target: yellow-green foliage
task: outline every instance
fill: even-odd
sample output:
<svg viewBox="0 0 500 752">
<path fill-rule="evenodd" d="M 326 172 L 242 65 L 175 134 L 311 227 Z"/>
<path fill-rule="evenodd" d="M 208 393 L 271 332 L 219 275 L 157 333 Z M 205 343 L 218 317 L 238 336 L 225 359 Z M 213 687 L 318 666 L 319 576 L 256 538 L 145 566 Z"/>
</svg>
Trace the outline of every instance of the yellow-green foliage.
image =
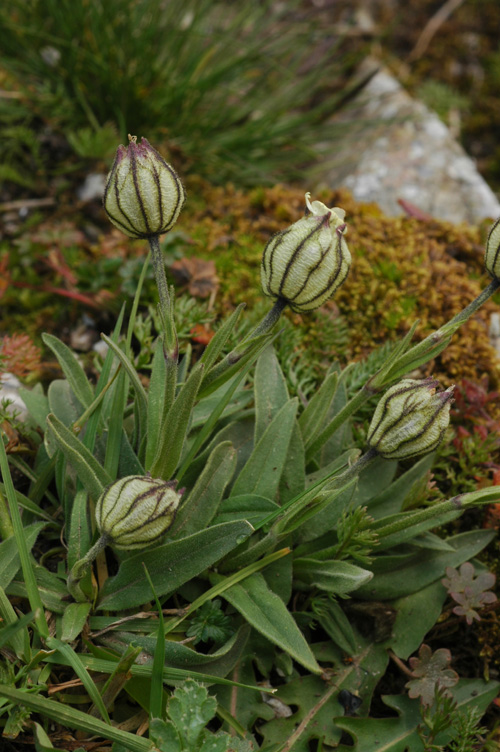
<svg viewBox="0 0 500 752">
<path fill-rule="evenodd" d="M 348 280 L 328 305 L 332 313 L 341 313 L 349 323 L 351 338 L 349 357 L 357 358 L 390 339 L 394 340 L 406 332 L 416 318 L 421 319 L 416 338 L 422 338 L 451 318 L 473 299 L 490 280 L 482 269 L 483 247 L 480 230 L 466 225 L 455 226 L 444 222 L 385 217 L 376 206 L 356 204 L 347 192 L 323 191 L 314 196 L 330 206 L 339 206 L 345 209 L 348 226 L 347 240 L 353 257 L 353 264 Z M 282 187 L 258 188 L 246 194 L 232 187 L 214 188 L 198 183 L 188 192 L 197 194 L 198 200 L 187 207 L 180 224 L 194 241 L 188 253 L 214 259 L 221 283 L 220 305 L 224 308 L 245 300 L 249 306 L 260 296 L 259 268 L 262 249 L 271 235 L 302 216 L 304 209 L 304 191 Z M 500 368 L 495 353 L 489 342 L 488 327 L 490 313 L 498 307 L 489 302 L 459 332 L 438 362 L 427 368 L 448 383 L 465 377 L 476 379 L 487 373 L 492 387 L 499 385 Z M 308 333 L 321 338 L 321 331 L 315 331 L 316 314 L 295 316 Z M 331 326 L 336 326 L 333 314 Z"/>
</svg>

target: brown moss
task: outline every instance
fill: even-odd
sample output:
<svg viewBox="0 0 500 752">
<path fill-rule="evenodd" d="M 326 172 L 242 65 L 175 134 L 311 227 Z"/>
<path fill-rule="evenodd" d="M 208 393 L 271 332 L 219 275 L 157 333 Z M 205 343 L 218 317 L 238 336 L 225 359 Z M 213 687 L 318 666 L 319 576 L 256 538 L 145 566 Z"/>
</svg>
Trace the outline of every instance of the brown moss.
<svg viewBox="0 0 500 752">
<path fill-rule="evenodd" d="M 424 222 L 407 217 L 387 218 L 376 206 L 357 204 L 346 191 L 324 191 L 315 196 L 331 206 L 341 206 L 347 213 L 349 247 L 353 256 L 353 264 L 348 280 L 327 307 L 342 314 L 349 321 L 351 338 L 348 356 L 357 359 L 389 339 L 395 340 L 405 334 L 415 319 L 421 319 L 416 338 L 421 339 L 451 318 L 476 297 L 489 280 L 482 270 L 482 245 L 479 228 L 436 221 Z M 198 182 L 196 187 L 205 200 L 193 210 L 186 210 L 181 224 L 196 238 L 191 252 L 215 259 L 222 286 L 221 306 L 225 308 L 244 300 L 251 304 L 260 296 L 259 271 L 262 249 L 270 236 L 302 216 L 304 207 L 304 191 L 279 186 L 256 189 L 247 195 L 231 186 L 216 189 Z M 436 363 L 429 365 L 425 372 L 432 371 L 447 383 L 463 378 L 477 379 L 486 373 L 493 388 L 499 384 L 500 367 L 488 337 L 489 315 L 497 307 L 490 301 L 456 334 L 451 344 Z M 299 318 L 306 330 L 313 326 L 313 314 Z"/>
</svg>

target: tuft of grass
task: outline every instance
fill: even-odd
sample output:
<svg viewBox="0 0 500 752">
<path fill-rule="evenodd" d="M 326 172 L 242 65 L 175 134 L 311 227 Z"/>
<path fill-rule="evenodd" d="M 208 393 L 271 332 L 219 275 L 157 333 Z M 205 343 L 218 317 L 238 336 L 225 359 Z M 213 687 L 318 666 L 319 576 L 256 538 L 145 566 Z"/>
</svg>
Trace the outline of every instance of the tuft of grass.
<svg viewBox="0 0 500 752">
<path fill-rule="evenodd" d="M 339 107 L 345 97 L 347 76 L 358 58 L 356 53 L 348 53 L 343 38 L 331 24 L 328 29 L 316 19 L 314 9 L 305 10 L 297 3 L 231 3 L 208 0 L 108 0 L 104 4 L 82 0 L 15 0 L 0 10 L 0 34 L 3 40 L 0 65 L 12 78 L 11 85 L 20 95 L 16 127 L 64 136 L 66 150 L 84 158 L 107 158 L 114 131 L 124 141 L 129 133 L 144 134 L 161 142 L 176 156 L 182 158 L 184 172 L 193 171 L 219 183 L 230 179 L 242 185 L 297 178 L 303 165 L 318 157 L 314 146 L 323 139 L 325 118 Z M 5 119 L 0 110 L 0 124 L 6 125 Z"/>
</svg>

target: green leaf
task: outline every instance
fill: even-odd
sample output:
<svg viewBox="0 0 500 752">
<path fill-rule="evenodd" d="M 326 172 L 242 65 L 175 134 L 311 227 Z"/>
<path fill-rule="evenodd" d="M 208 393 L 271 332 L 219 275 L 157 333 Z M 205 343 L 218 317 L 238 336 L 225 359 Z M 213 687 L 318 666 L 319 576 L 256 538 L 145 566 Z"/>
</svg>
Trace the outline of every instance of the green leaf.
<svg viewBox="0 0 500 752">
<path fill-rule="evenodd" d="M 385 704 L 398 712 L 398 718 L 354 718 L 338 717 L 333 720 L 337 726 L 349 732 L 355 741 L 354 746 L 339 745 L 338 752 L 365 752 L 369 750 L 375 752 L 424 752 L 424 747 L 416 728 L 422 721 L 419 701 L 411 699 L 404 695 L 382 697 Z M 459 710 L 463 711 L 473 706 L 484 713 L 492 700 L 497 696 L 500 685 L 498 682 L 486 682 L 476 679 L 462 680 L 449 691 L 456 701 Z M 447 730 L 436 738 L 436 744 L 444 745 L 451 739 L 451 735 Z"/>
<path fill-rule="evenodd" d="M 222 595 L 233 607 L 237 609 L 250 625 L 262 634 L 271 642 L 281 648 L 305 668 L 313 673 L 321 673 L 321 669 L 317 663 L 304 637 L 290 613 L 281 599 L 269 589 L 262 574 L 257 573 L 248 577 L 242 582 L 224 591 Z"/>
<path fill-rule="evenodd" d="M 382 488 L 375 488 L 367 499 L 362 502 L 367 505 L 370 515 L 377 519 L 403 511 L 405 501 L 413 488 L 426 477 L 434 462 L 435 455 L 431 453 L 418 461 L 408 470 L 391 483 Z M 380 463 L 376 462 L 362 474 L 363 479 L 372 479 L 377 470 L 382 470 Z M 393 476 L 398 463 L 381 460 L 379 462 L 394 466 Z"/>
<path fill-rule="evenodd" d="M 99 609 L 110 610 L 129 609 L 147 602 L 149 598 L 149 590 L 142 566 L 142 561 L 147 566 L 158 598 L 176 590 L 182 585 L 212 565 L 240 544 L 243 539 L 250 535 L 254 528 L 246 522 L 241 521 L 217 525 L 185 538 L 164 544 L 158 547 L 135 554 L 122 563 L 116 576 L 107 580 L 102 591 Z"/>
<path fill-rule="evenodd" d="M 279 486 L 279 495 L 280 503 L 284 504 L 297 496 L 304 491 L 306 483 L 305 460 L 305 451 L 300 429 L 297 421 L 295 421 L 289 445 L 284 467 Z"/>
<path fill-rule="evenodd" d="M 313 586 L 338 595 L 346 595 L 369 582 L 373 577 L 373 573 L 345 561 L 328 561 L 312 558 L 299 558 L 294 560 L 294 573 L 297 579 L 309 586 Z"/>
<path fill-rule="evenodd" d="M 15 489 L 15 494 L 17 502 L 20 507 L 45 520 L 54 524 L 54 519 L 44 510 L 39 507 L 36 503 L 19 491 Z M 5 485 L 0 482 L 0 494 L 5 495 Z"/>
<path fill-rule="evenodd" d="M 50 650 L 54 650 L 63 655 L 69 663 L 81 681 L 86 691 L 93 702 L 97 707 L 103 718 L 107 723 L 110 723 L 108 714 L 105 708 L 98 690 L 95 684 L 77 655 L 70 646 L 54 637 L 47 637 L 46 644 Z"/>
<path fill-rule="evenodd" d="M 46 733 L 44 729 L 37 722 L 33 722 L 32 726 L 34 735 L 35 745 L 36 752 L 44 752 L 47 750 L 54 749 L 49 737 Z"/>
<path fill-rule="evenodd" d="M 256 445 L 281 408 L 288 402 L 289 396 L 286 381 L 272 345 L 268 345 L 259 357 L 256 365 L 254 386 L 255 404 L 255 436 L 254 441 Z"/>
<path fill-rule="evenodd" d="M 57 338 L 45 332 L 42 336 L 43 341 L 54 353 L 68 382 L 76 397 L 85 409 L 90 406 L 94 398 L 94 391 L 75 355 L 66 345 Z"/>
<path fill-rule="evenodd" d="M 463 512 L 463 510 L 458 509 L 441 512 L 425 520 L 413 520 L 413 516 L 419 515 L 420 509 L 412 512 L 408 511 L 380 519 L 372 525 L 372 530 L 379 534 L 379 542 L 377 546 L 377 552 L 391 548 L 413 539 L 422 534 L 430 530 L 446 524 L 458 518 Z M 400 521 L 404 521 L 406 523 L 404 528 L 396 532 L 384 535 L 384 528 Z"/>
<path fill-rule="evenodd" d="M 135 392 L 136 398 L 135 405 L 137 409 L 139 424 L 137 428 L 139 437 L 138 444 L 140 446 L 140 439 L 146 431 L 147 421 L 147 396 L 143 386 L 133 364 L 117 343 L 111 338 L 103 334 L 101 336 L 103 340 L 115 354 L 129 377 Z"/>
<path fill-rule="evenodd" d="M 145 460 L 146 469 L 150 467 L 154 459 L 160 440 L 162 421 L 165 403 L 167 384 L 167 369 L 163 349 L 163 341 L 161 337 L 157 341 L 154 354 L 150 382 L 148 392 L 147 419 L 147 440 Z"/>
<path fill-rule="evenodd" d="M 295 418 L 298 405 L 297 398 L 286 403 L 276 415 L 253 450 L 251 455 L 235 482 L 231 492 L 231 496 L 252 493 L 273 499 L 278 489 L 295 423 Z"/>
<path fill-rule="evenodd" d="M 319 747 L 310 743 L 312 739 L 321 740 L 327 749 L 338 745 L 342 733 L 334 721 L 334 714 L 342 712 L 337 697 L 340 690 L 345 689 L 353 693 L 359 693 L 362 704 L 358 712 L 364 715 L 368 712 L 372 695 L 376 686 L 385 672 L 388 661 L 387 651 L 379 645 L 369 644 L 359 640 L 354 660 L 348 665 L 343 665 L 341 652 L 329 642 L 311 645 L 315 655 L 322 664 L 330 664 L 336 673 L 330 686 L 323 679 L 315 676 L 300 676 L 279 687 L 275 696 L 294 711 L 290 718 L 274 719 L 258 728 L 264 738 L 266 750 L 270 744 L 280 744 L 287 739 L 293 752 L 306 752 Z M 374 752 L 373 747 L 368 747 L 361 752 Z"/>
<path fill-rule="evenodd" d="M 393 625 L 391 638 L 386 643 L 400 659 L 406 660 L 423 642 L 425 636 L 436 623 L 441 613 L 443 604 L 447 596 L 446 590 L 439 580 L 412 594 L 394 601 L 391 605 L 396 609 L 397 613 L 395 621 Z"/>
<path fill-rule="evenodd" d="M 340 728 L 350 733 L 354 738 L 355 742 L 354 746 L 339 745 L 338 752 L 362 752 L 368 750 L 372 752 L 424 752 L 424 746 L 416 730 L 417 726 L 421 723 L 420 705 L 418 701 L 410 699 L 404 695 L 390 697 L 383 697 L 385 704 L 398 712 L 398 718 L 379 718 L 375 719 L 338 717 L 334 719 L 335 724 Z"/>
<path fill-rule="evenodd" d="M 32 611 L 19 618 L 14 609 L 3 588 L 0 586 L 0 615 L 2 622 L 2 627 L 0 631 L 0 648 L 9 645 L 14 651 L 17 657 L 27 663 L 31 660 L 31 656 L 30 637 L 28 629 L 33 619 Z"/>
<path fill-rule="evenodd" d="M 81 417 L 81 405 L 70 386 L 69 381 L 56 379 L 50 383 L 47 394 L 49 405 L 49 409 L 65 426 L 70 427 Z M 49 457 L 53 454 L 49 451 Z M 47 446 L 47 440 L 45 437 L 45 442 Z"/>
<path fill-rule="evenodd" d="M 176 538 L 181 533 L 186 536 L 208 527 L 216 513 L 224 492 L 234 473 L 236 465 L 236 452 L 230 442 L 223 442 L 216 447 L 211 454 L 203 471 L 191 492 L 181 506 L 177 513 L 174 525 L 170 534 Z"/>
<path fill-rule="evenodd" d="M 112 387 L 111 399 L 112 401 L 111 413 L 113 418 L 109 421 L 108 428 L 104 464 L 104 468 L 111 478 L 116 478 L 119 464 L 123 430 L 123 420 L 129 386 L 129 379 L 126 373 L 121 369 Z M 128 474 L 132 475 L 133 471 Z"/>
<path fill-rule="evenodd" d="M 208 372 L 215 363 L 222 351 L 233 330 L 237 323 L 246 304 L 242 303 L 235 310 L 221 325 L 207 346 L 200 360 L 205 365 L 205 372 Z"/>
<path fill-rule="evenodd" d="M 75 435 L 72 431 L 67 428 L 55 415 L 49 415 L 47 419 L 48 432 L 51 432 L 58 446 L 62 451 L 67 459 L 76 471 L 79 478 L 91 497 L 96 501 L 105 488 L 112 483 L 112 479 L 91 453 Z"/>
<path fill-rule="evenodd" d="M 168 701 L 167 714 L 176 727 L 184 749 L 189 750 L 195 750 L 200 740 L 201 735 L 206 725 L 215 715 L 217 704 L 216 699 L 208 696 L 207 690 L 189 678 L 182 686 L 178 687 Z"/>
<path fill-rule="evenodd" d="M 187 432 L 193 408 L 203 376 L 203 367 L 195 367 L 180 391 L 166 417 L 163 430 L 155 459 L 150 470 L 153 477 L 161 478 L 168 480 L 173 474 L 178 464 Z"/>
<path fill-rule="evenodd" d="M 244 623 L 237 632 L 219 649 L 208 654 L 198 652 L 187 645 L 183 645 L 176 641 L 167 639 L 165 645 L 166 667 L 173 669 L 183 669 L 188 672 L 204 674 L 208 671 L 215 677 L 223 677 L 229 675 L 242 656 L 249 637 L 250 627 Z M 141 647 L 146 654 L 153 656 L 156 642 L 156 638 L 152 636 L 146 636 L 130 632 L 119 631 L 113 633 L 117 646 L 123 645 L 124 650 L 126 645 L 132 642 Z"/>
<path fill-rule="evenodd" d="M 314 617 L 333 641 L 342 650 L 348 655 L 354 655 L 357 649 L 355 636 L 351 625 L 346 615 L 337 601 L 323 596 L 321 599 L 314 599 L 313 604 Z"/>
<path fill-rule="evenodd" d="M 47 396 L 43 392 L 40 382 L 31 390 L 21 387 L 19 391 L 20 396 L 25 404 L 31 417 L 43 431 L 45 430 L 46 418 L 50 410 Z"/>
<path fill-rule="evenodd" d="M 274 340 L 277 335 L 269 334 L 264 334 L 254 338 L 248 342 L 248 348 L 245 353 L 235 363 L 228 363 L 225 359 L 211 369 L 204 377 L 200 391 L 199 397 L 202 398 L 211 394 L 223 385 L 237 373 L 244 369 L 244 367 L 252 363 L 269 343 Z"/>
<path fill-rule="evenodd" d="M 239 496 L 233 496 L 222 501 L 219 507 L 215 522 L 218 523 L 244 519 L 250 522 L 254 527 L 263 519 L 271 513 L 280 508 L 277 503 L 265 497 L 253 494 L 243 494 Z"/>
<path fill-rule="evenodd" d="M 1 684 L 0 689 L 0 697 L 5 697 L 12 702 L 24 706 L 45 717 L 55 721 L 61 725 L 81 730 L 122 744 L 131 752 L 154 752 L 152 741 L 137 736 L 114 727 L 109 724 L 90 716 L 86 713 L 66 706 L 62 703 Z"/>
<path fill-rule="evenodd" d="M 182 752 L 183 748 L 181 744 L 180 738 L 175 726 L 171 721 L 164 721 L 158 718 L 152 718 L 149 725 L 149 735 L 154 744 L 162 752 Z"/>
<path fill-rule="evenodd" d="M 6 589 L 13 579 L 20 568 L 21 564 L 18 547 L 15 536 L 11 536 L 0 543 L 0 579 L 1 587 Z M 45 523 L 36 523 L 23 528 L 23 536 L 26 542 L 27 551 L 31 551 L 41 531 L 45 527 Z"/>
<path fill-rule="evenodd" d="M 338 372 L 331 372 L 326 378 L 311 399 L 299 418 L 299 424 L 306 449 L 308 449 L 322 428 L 325 421 L 331 404 L 338 386 Z"/>
<path fill-rule="evenodd" d="M 424 549 L 400 564 L 398 568 L 398 577 L 394 578 L 394 568 L 377 574 L 377 557 L 373 562 L 372 569 L 375 573 L 373 580 L 360 588 L 357 592 L 357 597 L 380 600 L 391 600 L 415 593 L 443 576 L 447 566 L 455 567 L 477 555 L 495 536 L 495 531 L 487 530 L 475 530 L 457 535 L 446 540 L 454 548 L 454 552 L 444 551 L 430 551 Z"/>
<path fill-rule="evenodd" d="M 80 635 L 86 623 L 91 607 L 91 603 L 72 603 L 65 607 L 62 619 L 62 625 L 61 642 L 72 642 Z"/>
<path fill-rule="evenodd" d="M 90 548 L 92 540 L 92 534 L 88 494 L 84 489 L 80 489 L 75 495 L 72 506 L 68 529 L 65 535 L 68 547 L 67 557 L 68 565 L 69 571 L 76 562 L 83 558 Z"/>
</svg>

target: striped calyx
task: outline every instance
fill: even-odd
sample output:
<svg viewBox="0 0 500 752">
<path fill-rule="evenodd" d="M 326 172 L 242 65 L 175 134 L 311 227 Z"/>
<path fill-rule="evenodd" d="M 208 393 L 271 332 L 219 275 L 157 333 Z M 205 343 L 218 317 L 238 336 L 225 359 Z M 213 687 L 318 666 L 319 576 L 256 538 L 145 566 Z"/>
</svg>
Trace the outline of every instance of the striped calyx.
<svg viewBox="0 0 500 752">
<path fill-rule="evenodd" d="M 494 278 L 500 280 L 500 217 L 492 227 L 489 233 L 486 245 L 485 256 L 485 267 L 489 274 Z"/>
<path fill-rule="evenodd" d="M 431 378 L 421 380 L 405 379 L 389 389 L 378 403 L 369 428 L 368 443 L 371 448 L 376 450 L 379 455 L 387 459 L 405 459 L 432 451 L 438 446 L 449 424 L 449 413 L 453 398 L 454 386 L 442 392 L 437 392 L 438 382 Z"/>
<path fill-rule="evenodd" d="M 130 142 L 128 147 L 119 146 L 113 165 L 108 176 L 103 199 L 104 207 L 111 222 L 129 237 L 142 239 L 160 235 L 169 231 L 177 219 L 185 201 L 185 192 L 180 179 L 175 171 L 143 137 L 140 144 L 136 144 L 136 137 L 129 136 Z"/>
<path fill-rule="evenodd" d="M 344 222 L 345 211 L 338 208 L 329 209 L 319 201 L 310 202 L 310 194 L 306 193 L 306 215 L 284 231 L 278 233 L 271 238 L 264 251 L 261 267 L 261 280 L 264 293 L 271 297 L 284 299 L 294 311 L 303 312 L 314 310 L 323 304 L 337 290 L 347 277 L 351 262 L 351 256 L 344 237 L 346 226 Z"/>
<path fill-rule="evenodd" d="M 145 547 L 158 541 L 173 523 L 180 496 L 173 489 L 169 482 L 144 476 L 127 476 L 111 484 L 100 496 L 96 505 L 96 523 L 101 536 L 106 538 L 109 545 L 126 550 Z"/>
</svg>

